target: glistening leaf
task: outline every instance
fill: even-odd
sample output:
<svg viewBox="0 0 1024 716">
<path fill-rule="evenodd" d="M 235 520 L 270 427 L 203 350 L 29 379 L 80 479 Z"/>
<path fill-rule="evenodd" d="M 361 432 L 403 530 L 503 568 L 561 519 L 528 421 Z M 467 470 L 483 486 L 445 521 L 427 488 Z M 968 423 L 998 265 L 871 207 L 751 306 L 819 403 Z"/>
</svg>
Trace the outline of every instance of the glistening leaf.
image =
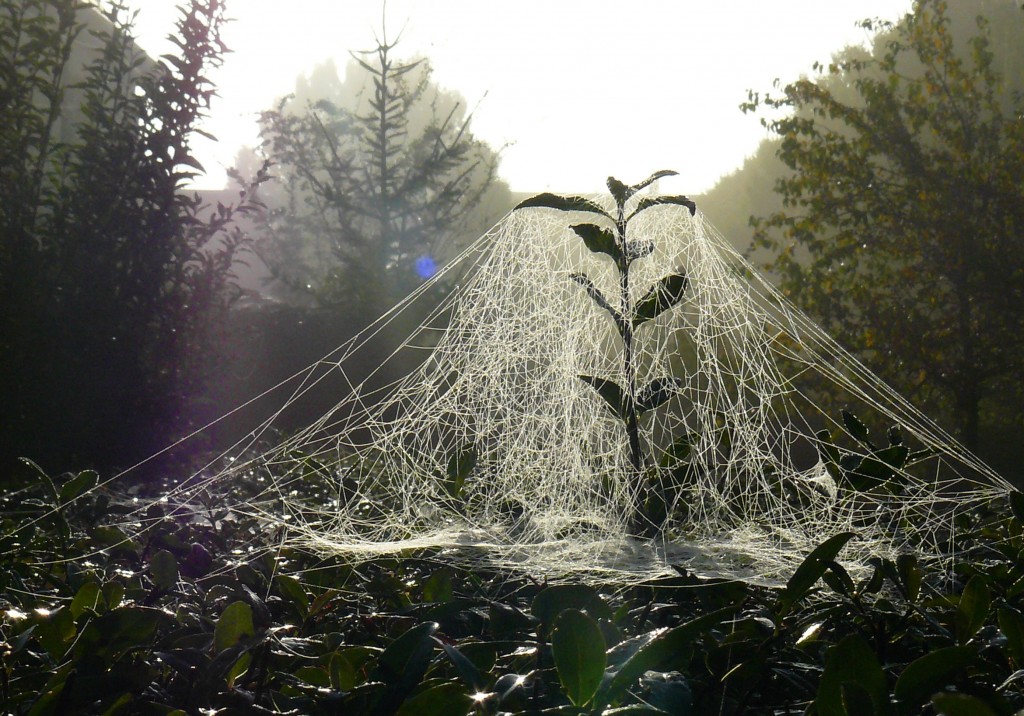
<svg viewBox="0 0 1024 716">
<path fill-rule="evenodd" d="M 688 279 L 685 273 L 676 273 L 664 277 L 647 292 L 635 305 L 632 320 L 633 326 L 637 326 L 656 317 L 681 301 L 688 285 Z"/>
<path fill-rule="evenodd" d="M 590 700 L 601 683 L 606 663 L 606 643 L 597 622 L 585 613 L 575 609 L 568 609 L 559 616 L 552 634 L 551 643 L 552 653 L 559 678 L 568 697 L 575 706 L 582 706 Z"/>
<path fill-rule="evenodd" d="M 609 230 L 593 224 L 574 224 L 570 228 L 579 236 L 590 251 L 594 253 L 602 253 L 611 257 L 622 270 L 624 266 L 624 259 L 614 233 Z"/>
<path fill-rule="evenodd" d="M 543 193 L 525 200 L 516 206 L 514 210 L 526 208 L 550 208 L 565 211 L 580 211 L 593 213 L 601 215 L 611 220 L 612 218 L 596 203 L 584 197 L 578 196 L 561 196 L 550 193 Z"/>
<path fill-rule="evenodd" d="M 432 638 L 440 626 L 435 622 L 425 622 L 411 628 L 394 640 L 380 655 L 376 668 L 371 677 L 395 685 L 402 684 L 410 689 L 420 682 L 431 660 L 435 642 Z"/>
<path fill-rule="evenodd" d="M 719 625 L 723 619 L 737 610 L 738 606 L 730 606 L 694 619 L 684 624 L 659 634 L 641 647 L 623 663 L 621 667 L 611 678 L 604 681 L 595 696 L 592 705 L 595 712 L 600 712 L 602 708 L 617 700 L 647 671 L 665 671 L 690 653 L 693 642 L 703 633 Z"/>
<path fill-rule="evenodd" d="M 70 502 L 93 488 L 98 483 L 98 475 L 95 471 L 89 470 L 81 472 L 62 486 L 59 495 L 59 499 L 62 504 Z"/>
<path fill-rule="evenodd" d="M 617 417 L 625 420 L 628 413 L 628 404 L 629 397 L 619 384 L 613 381 L 608 379 L 584 375 L 577 376 L 585 382 L 591 385 L 605 401 Z"/>
<path fill-rule="evenodd" d="M 873 447 L 869 441 L 869 430 L 859 418 L 849 411 L 843 410 L 841 414 L 845 425 L 850 435 L 855 439 L 873 449 Z"/>
<path fill-rule="evenodd" d="M 642 199 L 638 202 L 637 207 L 632 214 L 628 217 L 627 222 L 631 220 L 641 212 L 654 206 L 667 205 L 674 205 L 683 206 L 690 210 L 691 216 L 695 215 L 696 211 L 696 203 L 685 196 L 679 195 L 666 195 L 668 196 L 651 197 Z"/>
<path fill-rule="evenodd" d="M 779 598 L 776 609 L 778 619 L 784 617 L 794 605 L 803 598 L 824 574 L 828 567 L 830 562 L 834 561 L 841 549 L 856 535 L 852 532 L 843 532 L 827 540 L 814 549 L 804 560 L 791 577 Z"/>
</svg>

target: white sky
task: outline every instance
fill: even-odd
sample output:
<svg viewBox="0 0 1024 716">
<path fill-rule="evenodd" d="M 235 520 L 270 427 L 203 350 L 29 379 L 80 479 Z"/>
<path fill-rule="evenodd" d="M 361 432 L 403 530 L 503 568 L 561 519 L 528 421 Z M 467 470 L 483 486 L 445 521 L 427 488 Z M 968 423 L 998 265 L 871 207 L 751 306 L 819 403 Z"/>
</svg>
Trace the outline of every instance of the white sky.
<svg viewBox="0 0 1024 716">
<path fill-rule="evenodd" d="M 869 37 L 854 23 L 869 17 L 895 19 L 910 9 L 909 0 L 509 0 L 388 0 L 386 13 L 389 37 L 404 26 L 400 55 L 425 54 L 431 59 L 438 84 L 462 94 L 471 107 L 479 103 L 472 126 L 476 135 L 496 147 L 508 144 L 502 155 L 501 174 L 515 191 L 600 191 L 608 174 L 634 182 L 663 167 L 680 171 L 670 190 L 700 193 L 740 165 L 765 136 L 757 117 L 739 112 L 748 89 L 769 90 L 775 77 L 787 82 L 809 72 L 814 61 L 827 61 L 841 46 L 864 43 Z M 332 56 L 343 70 L 350 50 L 370 49 L 381 22 L 381 0 L 226 0 L 231 22 L 223 36 L 232 52 L 214 78 L 220 94 L 204 127 L 219 138 L 218 144 L 195 145 L 209 176 L 198 183 L 209 187 L 224 186 L 223 166 L 231 166 L 239 146 L 257 144 L 255 114 L 294 89 L 296 77 Z M 140 11 L 136 29 L 140 44 L 154 56 L 170 50 L 164 38 L 173 26 L 176 0 L 131 0 Z"/>
</svg>

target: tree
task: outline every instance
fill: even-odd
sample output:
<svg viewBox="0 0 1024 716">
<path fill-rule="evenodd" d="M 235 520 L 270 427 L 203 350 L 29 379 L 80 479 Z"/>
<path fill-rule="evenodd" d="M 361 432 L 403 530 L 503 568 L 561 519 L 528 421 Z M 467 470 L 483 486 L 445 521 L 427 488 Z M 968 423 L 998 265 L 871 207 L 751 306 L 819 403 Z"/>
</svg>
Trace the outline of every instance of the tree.
<svg viewBox="0 0 1024 716">
<path fill-rule="evenodd" d="M 465 235 L 475 238 L 511 207 L 508 189 L 496 179 L 498 155 L 472 135 L 462 102 L 431 84 L 431 68 L 426 58 L 407 62 L 395 60 L 396 42 L 388 42 L 385 36 L 372 51 L 354 53 L 343 84 L 331 64 L 323 66 L 293 95 L 262 115 L 262 154 L 274 164 L 279 187 L 266 187 L 261 195 L 269 209 L 263 254 L 272 271 L 291 287 L 312 297 L 318 305 L 349 310 L 370 320 L 382 313 L 430 275 Z"/>
<path fill-rule="evenodd" d="M 3 77 L 0 128 L 0 347 L 1 459 L 29 455 L 52 469 L 125 466 L 152 453 L 188 425 L 192 399 L 202 388 L 205 339 L 235 295 L 230 272 L 243 238 L 231 228 L 233 214 L 254 209 L 245 197 L 239 207 L 219 207 L 207 216 L 197 197 L 184 194 L 181 186 L 201 169 L 190 151 L 190 139 L 215 90 L 206 75 L 226 51 L 219 37 L 224 5 L 218 0 L 192 0 L 182 6 L 174 41 L 181 52 L 156 63 L 137 50 L 132 35 L 132 16 L 123 4 L 111 1 L 102 11 L 76 0 L 1 0 L 0 5 L 0 73 Z"/>
<path fill-rule="evenodd" d="M 899 23 L 865 22 L 866 28 L 879 30 L 872 52 L 848 51 L 834 60 L 817 80 L 805 79 L 786 85 L 780 96 L 752 96 L 745 109 L 787 110 L 786 116 L 761 121 L 782 138 L 778 156 L 792 172 L 775 184 L 786 208 L 756 222 L 755 247 L 769 249 L 775 257 L 767 267 L 777 275 L 782 289 L 834 333 L 863 354 L 883 376 L 954 421 L 966 446 L 977 449 L 984 404 L 1008 389 L 1018 391 L 1024 372 L 1024 335 L 1020 332 L 1024 310 L 1024 102 L 1004 84 L 988 24 L 979 16 L 974 35 L 958 42 L 943 0 L 919 0 Z M 1024 16 L 1016 8 L 1008 20 L 1019 39 Z"/>
</svg>

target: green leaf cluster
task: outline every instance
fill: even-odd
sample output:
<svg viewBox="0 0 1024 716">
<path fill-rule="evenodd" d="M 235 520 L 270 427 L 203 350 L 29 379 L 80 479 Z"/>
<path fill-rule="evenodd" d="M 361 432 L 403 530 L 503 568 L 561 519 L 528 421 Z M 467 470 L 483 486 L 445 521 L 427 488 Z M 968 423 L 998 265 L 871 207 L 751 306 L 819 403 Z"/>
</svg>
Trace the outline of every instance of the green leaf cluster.
<svg viewBox="0 0 1024 716">
<path fill-rule="evenodd" d="M 1024 707 L 1018 676 L 1024 665 L 1024 495 L 961 522 L 954 538 L 959 561 L 952 572 L 939 572 L 909 555 L 872 559 L 866 571 L 850 572 L 842 554 L 853 533 L 831 536 L 801 561 L 781 588 L 769 588 L 677 570 L 677 575 L 632 584 L 573 581 L 549 585 L 505 569 L 460 567 L 435 550 L 356 562 L 285 548 L 251 516 L 227 518 L 223 504 L 256 499 L 241 484 L 208 500 L 208 519 L 185 520 L 173 502 L 149 507 L 144 528 L 122 519 L 132 506 L 110 490 L 92 490 L 93 472 L 36 480 L 18 494 L 0 493 L 0 642 L 4 675 L 0 691 L 6 709 L 15 714 L 102 713 L 233 713 L 530 714 L 765 714 L 812 711 L 823 714 L 1015 713 Z"/>
</svg>

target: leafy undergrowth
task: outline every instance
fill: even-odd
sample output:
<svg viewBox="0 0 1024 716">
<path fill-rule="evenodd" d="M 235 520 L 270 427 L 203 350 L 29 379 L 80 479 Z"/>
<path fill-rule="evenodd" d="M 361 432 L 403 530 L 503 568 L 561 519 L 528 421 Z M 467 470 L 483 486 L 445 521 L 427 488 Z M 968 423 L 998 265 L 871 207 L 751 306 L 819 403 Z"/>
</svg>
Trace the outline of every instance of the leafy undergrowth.
<svg viewBox="0 0 1024 716">
<path fill-rule="evenodd" d="M 280 535 L 266 534 L 257 522 L 211 505 L 205 519 L 181 519 L 169 505 L 156 503 L 139 522 L 115 527 L 130 507 L 94 489 L 96 474 L 80 473 L 55 482 L 40 474 L 31 487 L 4 495 L 0 520 L 0 696 L 6 714 L 196 714 L 687 714 L 1012 714 L 1024 706 L 1024 556 L 1021 524 L 1024 496 L 1011 495 L 1015 516 L 977 515 L 955 538 L 962 560 L 952 575 L 932 574 L 909 557 L 874 561 L 871 576 L 856 582 L 833 560 L 852 535 L 834 536 L 809 555 L 782 590 L 687 574 L 630 586 L 576 583 L 551 585 L 508 571 L 461 568 L 435 553 L 349 564 L 278 546 Z"/>
</svg>

